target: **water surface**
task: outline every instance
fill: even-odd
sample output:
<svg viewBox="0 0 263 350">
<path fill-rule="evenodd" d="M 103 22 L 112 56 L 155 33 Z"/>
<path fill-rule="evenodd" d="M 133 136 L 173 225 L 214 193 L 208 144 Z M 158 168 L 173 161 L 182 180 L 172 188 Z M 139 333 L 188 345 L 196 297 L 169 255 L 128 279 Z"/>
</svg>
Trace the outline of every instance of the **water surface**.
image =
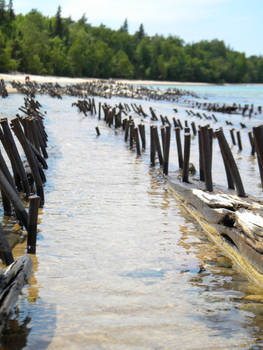
<svg viewBox="0 0 263 350">
<path fill-rule="evenodd" d="M 46 125 L 49 136 L 49 168 L 47 172 L 46 201 L 40 217 L 37 254 L 34 260 L 34 273 L 29 286 L 24 291 L 1 340 L 1 349 L 206 349 L 256 349 L 263 345 L 262 304 L 258 302 L 247 302 L 242 297 L 253 294 L 263 294 L 261 290 L 250 282 L 207 238 L 200 228 L 184 210 L 157 171 L 149 167 L 149 150 L 140 159 L 124 144 L 122 132 L 110 129 L 93 117 L 80 115 L 71 105 L 75 98 L 65 97 L 61 101 L 42 96 L 40 100 L 47 112 Z M 233 147 L 248 192 L 262 196 L 256 161 L 249 154 L 248 142 L 244 136 L 245 151 L 239 152 Z M 215 170 L 214 181 L 226 185 L 223 166 L 220 162 L 218 147 L 214 144 Z M 20 95 L 14 95 L 2 103 L 8 116 L 16 113 L 15 108 L 23 103 Z M 150 105 L 171 118 L 174 114 L 172 104 L 164 103 L 142 102 L 145 109 Z M 198 166 L 197 140 L 193 138 L 192 161 Z M 177 162 L 173 139 L 170 171 L 176 170 Z M 16 255 L 22 255 L 26 246 L 20 244 L 15 251 Z M 187 119 L 184 108 L 179 108 L 179 118 Z M 102 136 L 96 137 L 95 128 L 99 124 Z M 219 126 L 224 124 L 226 116 L 221 116 Z M 236 125 L 241 117 L 234 116 Z M 118 100 L 111 100 L 112 105 Z"/>
</svg>

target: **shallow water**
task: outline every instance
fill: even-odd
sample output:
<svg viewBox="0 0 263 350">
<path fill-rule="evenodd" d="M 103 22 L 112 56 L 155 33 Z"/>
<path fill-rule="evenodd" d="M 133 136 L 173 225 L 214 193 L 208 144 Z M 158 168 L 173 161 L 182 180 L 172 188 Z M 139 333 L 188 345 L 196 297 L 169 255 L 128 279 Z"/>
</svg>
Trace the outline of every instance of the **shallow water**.
<svg viewBox="0 0 263 350">
<path fill-rule="evenodd" d="M 49 166 L 45 190 L 46 202 L 40 217 L 37 254 L 34 258 L 34 273 L 29 286 L 24 291 L 1 340 L 1 349 L 179 349 L 257 349 L 263 345 L 262 303 L 244 301 L 243 296 L 263 293 L 232 265 L 219 249 L 209 242 L 205 234 L 180 205 L 157 170 L 150 169 L 148 148 L 140 159 L 124 144 L 122 132 L 110 129 L 93 117 L 80 115 L 71 105 L 75 98 L 65 97 L 61 101 L 42 96 L 38 98 L 47 112 L 46 126 L 49 137 Z M 239 152 L 233 146 L 233 151 L 240 167 L 246 191 L 258 196 L 262 196 L 256 160 L 249 155 L 248 141 L 244 133 L 244 151 Z M 214 181 L 226 187 L 223 165 L 215 141 L 214 154 Z M 3 102 L 6 116 L 15 115 L 23 100 L 20 95 L 14 95 Z M 170 117 L 175 116 L 170 103 L 142 102 L 145 109 L 152 104 L 158 112 Z M 174 139 L 171 146 L 171 173 L 177 168 Z M 191 160 L 198 166 L 197 149 L 197 140 L 193 137 Z M 24 253 L 25 245 L 20 245 L 15 250 L 16 257 Z M 183 120 L 187 118 L 184 108 L 179 108 L 178 116 Z M 215 123 L 214 128 L 224 124 L 226 116 L 221 116 L 220 123 Z M 99 124 L 101 136 L 96 138 L 95 128 Z M 249 126 L 259 123 L 259 118 L 249 121 Z M 237 126 L 242 117 L 232 116 Z M 118 101 L 112 99 L 107 102 L 113 104 Z"/>
</svg>

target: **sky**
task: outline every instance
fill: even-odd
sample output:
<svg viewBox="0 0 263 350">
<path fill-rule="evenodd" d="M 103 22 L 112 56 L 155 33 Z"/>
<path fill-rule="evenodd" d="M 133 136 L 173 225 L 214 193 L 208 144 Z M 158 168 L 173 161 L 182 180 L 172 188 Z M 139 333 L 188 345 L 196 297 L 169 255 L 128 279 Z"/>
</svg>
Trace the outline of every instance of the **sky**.
<svg viewBox="0 0 263 350">
<path fill-rule="evenodd" d="M 47 0 L 43 1 L 29 0 L 13 0 L 14 8 L 16 14 L 21 13 L 26 14 L 33 8 L 38 10 L 43 14 L 47 16 L 54 16 L 59 5 L 62 7 L 62 17 L 70 17 L 74 20 L 77 20 L 85 13 L 89 23 L 94 26 L 103 24 L 112 29 L 119 29 L 127 17 L 129 33 L 133 34 L 139 27 L 142 22 L 145 30 L 148 35 L 174 35 L 179 37 L 187 43 L 197 42 L 201 40 L 211 40 L 215 39 L 224 40 L 225 44 L 232 49 L 243 52 L 248 56 L 253 55 L 263 55 L 263 47 L 262 43 L 263 33 L 263 22 L 262 17 L 263 11 L 263 0 L 92 0 Z"/>
</svg>

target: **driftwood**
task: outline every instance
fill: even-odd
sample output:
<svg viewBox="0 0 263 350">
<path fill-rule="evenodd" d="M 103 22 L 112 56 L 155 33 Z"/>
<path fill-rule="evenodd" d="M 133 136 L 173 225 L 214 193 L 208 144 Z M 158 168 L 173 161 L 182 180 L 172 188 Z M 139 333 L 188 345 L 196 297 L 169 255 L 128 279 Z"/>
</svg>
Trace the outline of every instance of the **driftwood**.
<svg viewBox="0 0 263 350">
<path fill-rule="evenodd" d="M 0 330 L 3 328 L 4 324 L 10 313 L 14 304 L 15 304 L 20 293 L 24 285 L 28 282 L 32 272 L 32 268 L 33 264 L 31 258 L 27 255 L 20 257 L 13 263 L 4 270 L 0 272 Z"/>
<path fill-rule="evenodd" d="M 237 225 L 240 229 L 244 231 L 251 237 L 255 239 L 259 239 L 263 240 L 263 217 L 258 214 L 251 212 L 247 210 L 240 210 L 236 212 L 236 219 Z"/>
<path fill-rule="evenodd" d="M 214 241 L 218 243 L 248 274 L 249 276 L 262 285 L 263 281 L 263 207 L 262 203 L 254 198 L 249 198 L 241 199 L 231 194 L 221 193 L 218 189 L 212 194 L 205 191 L 204 186 L 201 182 L 187 184 L 182 182 L 179 177 L 175 179 L 167 176 L 168 182 L 184 206 L 193 216 L 206 231 Z"/>
</svg>

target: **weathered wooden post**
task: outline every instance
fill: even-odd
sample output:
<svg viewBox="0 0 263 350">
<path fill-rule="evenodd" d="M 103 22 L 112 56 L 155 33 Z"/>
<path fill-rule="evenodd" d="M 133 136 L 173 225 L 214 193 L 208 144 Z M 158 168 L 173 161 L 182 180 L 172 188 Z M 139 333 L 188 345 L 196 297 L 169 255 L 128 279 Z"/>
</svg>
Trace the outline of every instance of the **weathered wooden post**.
<svg viewBox="0 0 263 350">
<path fill-rule="evenodd" d="M 125 126 L 124 141 L 127 142 L 128 140 L 129 133 L 130 123 L 128 119 L 125 125 Z"/>
<path fill-rule="evenodd" d="M 141 154 L 140 145 L 139 136 L 138 129 L 137 127 L 132 131 L 134 131 L 134 135 L 136 146 L 137 155 L 140 156 Z"/>
<path fill-rule="evenodd" d="M 202 139 L 201 146 L 202 144 L 202 152 L 203 156 L 202 158 L 203 162 L 204 176 L 205 180 L 206 188 L 207 191 L 211 192 L 213 191 L 212 174 L 212 169 L 211 142 L 211 138 L 209 134 L 208 126 L 204 126 L 200 128 L 200 135 Z"/>
<path fill-rule="evenodd" d="M 8 241 L 7 240 L 3 231 L 2 225 L 0 223 L 0 257 L 4 264 L 7 266 L 11 265 L 14 261 L 14 260 L 11 248 Z"/>
<path fill-rule="evenodd" d="M 172 118 L 174 125 L 174 127 L 178 127 L 178 124 L 175 118 L 175 117 Z"/>
<path fill-rule="evenodd" d="M 98 113 L 98 119 L 101 120 L 101 102 L 99 102 Z"/>
<path fill-rule="evenodd" d="M 228 168 L 232 176 L 233 181 L 234 181 L 237 192 L 240 197 L 244 197 L 246 196 L 242 181 L 240 175 L 239 171 L 231 151 L 229 146 L 227 142 L 222 129 L 219 129 L 215 131 L 219 144 L 222 155 L 223 153 L 228 166 Z"/>
<path fill-rule="evenodd" d="M 257 154 L 258 164 L 261 180 L 262 188 L 263 186 L 263 126 L 261 125 L 262 126 L 254 127 L 253 128 L 254 139 L 255 149 Z"/>
<path fill-rule="evenodd" d="M 255 146 L 254 139 L 253 135 L 251 131 L 249 131 L 248 134 L 251 147 L 251 155 L 254 156 L 255 154 Z"/>
<path fill-rule="evenodd" d="M 153 125 L 151 125 L 150 128 L 150 160 L 151 166 L 155 166 L 155 156 L 156 150 L 154 134 L 153 129 Z"/>
<path fill-rule="evenodd" d="M 100 137 L 100 131 L 98 126 L 95 127 L 95 129 L 98 137 L 99 135 Z"/>
<path fill-rule="evenodd" d="M 37 229 L 38 209 L 39 209 L 40 201 L 40 197 L 35 195 L 29 197 L 29 208 L 28 223 L 28 227 L 27 232 L 28 230 L 27 245 L 27 253 L 31 254 L 35 254 L 36 252 Z"/>
<path fill-rule="evenodd" d="M 193 122 L 191 122 L 192 129 L 194 136 L 196 136 L 197 132 L 195 123 Z"/>
<path fill-rule="evenodd" d="M 183 130 L 183 127 L 181 122 L 180 119 L 177 119 L 177 122 L 181 130 Z"/>
<path fill-rule="evenodd" d="M 134 123 L 132 120 L 130 123 L 130 140 L 129 138 L 130 144 L 130 151 L 133 147 L 134 135 Z"/>
<path fill-rule="evenodd" d="M 44 203 L 44 194 L 42 181 L 41 176 L 39 170 L 38 160 L 37 160 L 29 143 L 24 134 L 20 124 L 18 118 L 15 118 L 11 120 L 12 127 L 18 139 L 22 146 L 28 161 L 30 167 L 32 172 L 32 175 L 34 179 L 36 186 L 37 193 L 40 197 L 41 201 L 40 205 L 42 206 Z"/>
<path fill-rule="evenodd" d="M 28 226 L 28 216 L 23 205 L 21 200 L 17 193 L 13 188 L 6 178 L 3 172 L 0 169 L 0 187 L 1 189 L 5 194 L 9 201 L 11 201 L 15 211 L 17 219 L 27 228 Z"/>
<path fill-rule="evenodd" d="M 190 153 L 191 141 L 191 137 L 190 133 L 185 133 L 184 136 L 184 153 L 183 168 L 182 181 L 188 183 L 189 181 L 189 167 Z"/>
<path fill-rule="evenodd" d="M 182 147 L 181 142 L 180 129 L 181 131 L 180 127 L 176 127 L 175 130 L 175 134 L 177 147 L 177 151 L 179 167 L 181 169 L 183 169 L 183 162 Z"/>
<path fill-rule="evenodd" d="M 39 145 L 40 148 L 44 158 L 48 158 L 48 155 L 46 149 L 47 145 L 44 139 L 43 140 L 43 135 L 41 133 L 41 127 L 38 119 L 36 118 L 35 117 L 33 121 L 34 127 L 34 129 L 38 139 Z"/>
<path fill-rule="evenodd" d="M 13 137 L 11 132 L 6 118 L 2 118 L 0 122 L 1 126 L 2 126 L 3 132 L 0 132 L 0 135 L 1 141 L 9 157 L 11 163 L 15 178 L 15 181 L 19 191 L 21 190 L 20 181 L 22 182 L 23 190 L 28 198 L 30 192 L 28 180 L 18 151 Z M 16 177 L 16 174 L 19 178 L 19 181 Z"/>
<path fill-rule="evenodd" d="M 204 165 L 203 156 L 204 158 L 203 151 L 203 146 L 202 144 L 203 140 L 201 134 L 200 128 L 199 127 L 198 134 L 198 138 L 199 154 L 199 177 L 200 181 L 204 181 L 205 180 L 204 173 Z"/>
<path fill-rule="evenodd" d="M 155 144 L 159 160 L 160 167 L 161 166 L 163 165 L 163 159 L 161 147 L 159 138 L 158 134 L 158 130 L 156 126 L 154 126 L 153 129 L 153 135 L 155 140 Z"/>
<path fill-rule="evenodd" d="M 145 125 L 143 124 L 139 124 L 138 127 L 139 127 L 139 131 L 141 139 L 142 145 L 142 150 L 145 150 L 146 148 L 146 140 L 145 129 Z"/>
<path fill-rule="evenodd" d="M 242 145 L 240 131 L 236 131 L 238 132 L 236 133 L 238 142 L 239 151 L 242 151 Z"/>
<path fill-rule="evenodd" d="M 236 140 L 234 134 L 234 130 L 236 129 L 230 129 L 230 133 L 232 141 L 232 144 L 235 145 L 236 145 Z"/>
<path fill-rule="evenodd" d="M 171 129 L 170 125 L 165 127 L 165 140 L 164 155 L 163 169 L 163 173 L 166 175 L 168 175 L 169 163 L 170 144 L 171 130 Z"/>
</svg>

